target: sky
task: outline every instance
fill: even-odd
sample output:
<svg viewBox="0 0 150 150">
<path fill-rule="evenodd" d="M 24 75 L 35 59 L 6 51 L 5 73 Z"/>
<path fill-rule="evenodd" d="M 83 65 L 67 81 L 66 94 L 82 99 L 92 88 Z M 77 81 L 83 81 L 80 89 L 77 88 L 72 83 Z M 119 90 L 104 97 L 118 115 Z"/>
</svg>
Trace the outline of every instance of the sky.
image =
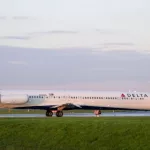
<svg viewBox="0 0 150 150">
<path fill-rule="evenodd" d="M 100 48 L 105 50 L 120 49 L 133 49 L 139 50 L 150 51 L 149 35 L 150 33 L 150 0 L 121 0 L 76 0 L 54 0 L 56 1 L 48 0 L 4 0 L 0 0 L 0 27 L 1 39 L 0 44 L 6 45 L 26 47 L 50 48 L 83 47 Z"/>
<path fill-rule="evenodd" d="M 0 0 L 0 67 L 2 71 L 0 75 L 0 88 L 18 87 L 49 88 L 58 88 L 107 89 L 105 90 L 121 89 L 128 90 L 126 89 L 150 90 L 150 71 L 149 67 L 150 61 L 150 44 L 149 40 L 150 34 L 150 1 L 148 0 L 95 0 L 54 0 L 56 1 L 48 0 Z"/>
</svg>

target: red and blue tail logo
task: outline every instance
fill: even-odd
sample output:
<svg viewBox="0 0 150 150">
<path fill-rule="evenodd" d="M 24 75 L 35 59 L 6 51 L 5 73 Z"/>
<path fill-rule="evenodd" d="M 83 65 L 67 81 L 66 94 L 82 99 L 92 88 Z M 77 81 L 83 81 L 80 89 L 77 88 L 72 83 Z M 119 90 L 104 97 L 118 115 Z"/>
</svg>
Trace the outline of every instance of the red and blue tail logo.
<svg viewBox="0 0 150 150">
<path fill-rule="evenodd" d="M 121 94 L 121 97 L 124 98 L 126 96 L 123 94 Z"/>
</svg>

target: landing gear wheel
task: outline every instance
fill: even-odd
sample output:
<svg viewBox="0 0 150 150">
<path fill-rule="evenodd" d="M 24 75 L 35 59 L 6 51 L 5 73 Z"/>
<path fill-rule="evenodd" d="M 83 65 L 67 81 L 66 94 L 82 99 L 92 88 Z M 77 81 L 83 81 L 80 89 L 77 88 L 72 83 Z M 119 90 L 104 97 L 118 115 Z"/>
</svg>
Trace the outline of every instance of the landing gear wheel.
<svg viewBox="0 0 150 150">
<path fill-rule="evenodd" d="M 53 116 L 53 112 L 49 110 L 46 111 L 46 116 L 48 117 L 52 117 Z"/>
<path fill-rule="evenodd" d="M 57 111 L 56 114 L 57 117 L 62 117 L 63 115 L 63 111 Z"/>
<path fill-rule="evenodd" d="M 97 117 L 99 117 L 101 113 L 101 110 L 95 110 L 94 113 Z"/>
</svg>

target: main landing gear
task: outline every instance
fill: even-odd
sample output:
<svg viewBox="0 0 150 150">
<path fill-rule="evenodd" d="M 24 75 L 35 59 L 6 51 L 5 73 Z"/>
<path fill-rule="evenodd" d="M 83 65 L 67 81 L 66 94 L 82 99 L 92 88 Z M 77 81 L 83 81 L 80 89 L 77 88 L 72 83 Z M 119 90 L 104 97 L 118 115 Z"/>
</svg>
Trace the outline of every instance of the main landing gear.
<svg viewBox="0 0 150 150">
<path fill-rule="evenodd" d="M 47 110 L 46 113 L 47 118 L 48 117 L 52 117 L 53 116 L 53 112 L 51 110 Z"/>
<path fill-rule="evenodd" d="M 94 110 L 94 115 L 95 113 L 96 117 L 99 117 L 101 113 L 101 110 Z"/>
<path fill-rule="evenodd" d="M 63 115 L 63 111 L 57 111 L 56 114 L 57 117 L 62 117 Z"/>
<path fill-rule="evenodd" d="M 52 117 L 53 115 L 53 111 L 51 110 L 47 110 L 46 113 L 47 118 L 48 117 Z M 56 117 L 62 117 L 63 115 L 63 111 L 57 110 L 56 113 Z"/>
</svg>

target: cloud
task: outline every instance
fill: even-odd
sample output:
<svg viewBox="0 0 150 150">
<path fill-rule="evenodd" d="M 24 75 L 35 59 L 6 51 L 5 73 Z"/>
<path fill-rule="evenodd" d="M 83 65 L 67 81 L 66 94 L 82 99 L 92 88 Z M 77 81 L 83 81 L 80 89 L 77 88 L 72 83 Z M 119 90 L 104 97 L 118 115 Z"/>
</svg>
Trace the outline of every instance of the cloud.
<svg viewBox="0 0 150 150">
<path fill-rule="evenodd" d="M 1 39 L 8 39 L 21 40 L 27 40 L 31 38 L 28 36 L 3 36 L 1 37 L 0 38 Z"/>
<path fill-rule="evenodd" d="M 130 50 L 128 51 L 134 50 L 135 52 L 136 46 L 134 43 L 130 42 L 110 42 L 108 43 L 103 43 L 99 44 L 99 48 L 103 50 L 104 51 L 115 51 L 113 50 L 118 51 L 116 50 L 121 51 L 125 51 Z"/>
<path fill-rule="evenodd" d="M 103 34 L 113 34 L 117 32 L 107 29 L 95 29 L 95 31 L 100 33 Z"/>
<path fill-rule="evenodd" d="M 137 85 L 131 83 L 135 82 L 138 83 L 138 87 L 142 90 L 149 90 L 150 84 L 147 82 L 150 81 L 150 72 L 149 68 L 150 60 L 150 55 L 140 53 L 136 51 L 123 51 L 121 52 L 117 51 L 105 52 L 103 51 L 99 52 L 99 55 L 92 55 L 91 50 L 89 49 L 76 49 L 72 50 L 68 49 L 59 49 L 61 50 L 53 49 L 45 50 L 41 48 L 36 49 L 36 48 L 7 47 L 6 47 L 0 45 L 0 66 L 1 70 L 0 79 L 0 85 L 18 85 L 24 86 L 24 85 L 29 87 L 33 85 L 41 87 L 48 86 L 53 86 L 62 85 L 62 87 L 67 84 L 70 85 L 75 83 L 79 83 L 86 88 L 86 84 L 94 84 L 92 87 L 89 85 L 89 89 L 94 89 L 95 82 L 100 87 L 105 87 L 114 89 L 119 90 L 122 88 L 130 87 L 130 89 L 137 87 Z M 143 85 L 141 88 L 141 83 Z"/>
<path fill-rule="evenodd" d="M 129 42 L 125 43 L 127 42 L 120 43 L 122 42 L 118 43 L 120 42 L 116 43 L 105 43 L 101 45 L 108 46 L 133 46 L 135 44 L 133 43 L 127 43 Z"/>
<path fill-rule="evenodd" d="M 5 16 L 0 16 L 0 20 L 6 20 L 8 18 Z"/>
<path fill-rule="evenodd" d="M 113 29 L 94 29 L 94 32 L 95 30 L 98 34 L 99 33 L 103 35 L 112 36 L 118 36 L 120 39 L 120 35 L 121 37 L 124 36 L 129 36 L 131 33 L 127 30 Z"/>
<path fill-rule="evenodd" d="M 49 33 L 56 34 L 74 34 L 79 32 L 76 31 L 71 31 L 59 30 L 55 30 L 53 31 L 48 31 Z"/>
<path fill-rule="evenodd" d="M 25 36 L 0 36 L 0 39 L 5 39 L 20 40 L 28 40 L 35 37 L 40 36 L 47 35 L 52 34 L 50 35 L 55 34 L 75 34 L 79 32 L 75 31 L 69 31 L 57 30 L 53 30 L 55 31 L 51 31 L 39 32 L 35 32 L 29 33 Z"/>
<path fill-rule="evenodd" d="M 27 16 L 13 16 L 12 19 L 17 20 L 27 20 L 32 18 L 28 16 Z"/>
<path fill-rule="evenodd" d="M 34 36 L 39 35 L 44 35 L 49 34 L 47 35 L 52 34 L 77 34 L 78 32 L 79 31 L 74 31 L 60 30 L 53 30 L 51 31 L 42 31 L 29 33 L 28 35 Z"/>
<path fill-rule="evenodd" d="M 23 61 L 8 61 L 9 64 L 16 65 L 28 65 L 28 63 Z"/>
<path fill-rule="evenodd" d="M 110 67 L 112 68 L 107 67 L 109 68 L 92 68 L 92 71 L 125 71 L 127 69 L 123 68 L 116 68 Z"/>
<path fill-rule="evenodd" d="M 29 16 L 31 17 L 28 16 L 15 16 L 11 17 L 5 16 L 0 16 L 0 20 L 4 20 L 8 19 L 17 20 L 15 21 L 20 20 L 35 20 L 37 18 L 33 17 Z"/>
</svg>

